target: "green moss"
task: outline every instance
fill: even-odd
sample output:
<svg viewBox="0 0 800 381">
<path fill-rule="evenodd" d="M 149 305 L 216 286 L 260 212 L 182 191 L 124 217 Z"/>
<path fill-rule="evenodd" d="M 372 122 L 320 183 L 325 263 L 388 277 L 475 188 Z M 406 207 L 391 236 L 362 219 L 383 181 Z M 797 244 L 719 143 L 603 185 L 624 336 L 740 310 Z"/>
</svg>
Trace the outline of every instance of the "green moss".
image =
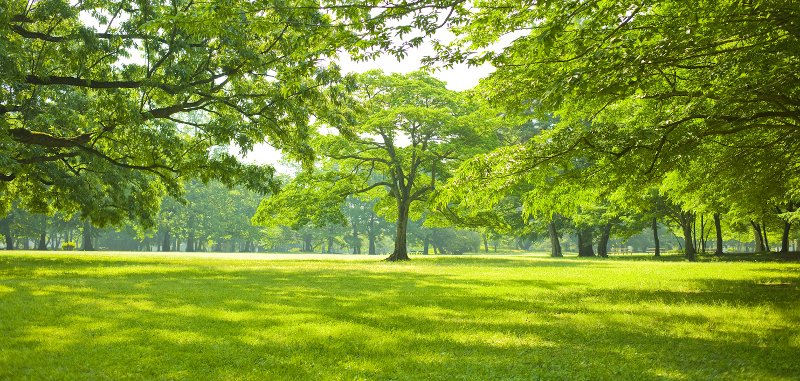
<svg viewBox="0 0 800 381">
<path fill-rule="evenodd" d="M 8 253 L 0 254 L 0 379 L 208 379 L 212 380 L 287 379 L 743 379 L 794 380 L 800 372 L 800 270 L 797 262 L 710 262 L 698 263 L 621 259 L 555 259 L 536 257 L 418 257 L 406 263 L 390 263 L 374 260 L 272 260 L 142 256 L 129 253 Z"/>
</svg>

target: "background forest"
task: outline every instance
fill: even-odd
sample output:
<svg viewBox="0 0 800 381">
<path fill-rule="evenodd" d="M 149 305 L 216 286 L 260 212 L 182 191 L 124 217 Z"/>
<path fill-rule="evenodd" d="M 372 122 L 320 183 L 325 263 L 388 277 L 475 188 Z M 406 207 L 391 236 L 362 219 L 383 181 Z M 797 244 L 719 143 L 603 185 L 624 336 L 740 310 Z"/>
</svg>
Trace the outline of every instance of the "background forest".
<svg viewBox="0 0 800 381">
<path fill-rule="evenodd" d="M 622 249 L 642 252 L 680 251 L 691 261 L 697 252 L 793 250 L 797 242 L 797 150 L 799 146 L 797 5 L 781 2 L 580 2 L 362 2 L 238 2 L 221 4 L 177 0 L 161 2 L 3 2 L 0 124 L 0 228 L 7 248 L 57 249 L 75 240 L 79 249 L 348 252 L 353 253 L 390 253 L 389 260 L 408 260 L 408 252 L 457 254 L 498 247 L 504 250 L 547 250 L 556 258 L 568 250 L 582 256 L 604 256 Z M 422 62 L 424 71 L 401 74 L 380 71 L 348 72 L 337 64 L 343 57 L 363 63 L 385 54 L 400 59 L 423 44 L 434 49 Z M 437 69 L 488 64 L 496 69 L 476 87 L 460 93 L 434 76 Z M 275 147 L 297 171 L 279 175 L 272 164 L 241 161 L 261 143 Z M 436 37 L 443 30 L 454 37 L 448 42 Z"/>
</svg>

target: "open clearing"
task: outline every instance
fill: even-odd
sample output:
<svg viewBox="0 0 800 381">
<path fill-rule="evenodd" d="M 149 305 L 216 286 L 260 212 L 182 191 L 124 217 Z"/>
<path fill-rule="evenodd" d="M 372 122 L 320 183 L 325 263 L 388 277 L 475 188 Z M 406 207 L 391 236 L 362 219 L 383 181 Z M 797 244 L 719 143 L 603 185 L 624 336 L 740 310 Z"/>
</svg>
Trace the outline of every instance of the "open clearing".
<svg viewBox="0 0 800 381">
<path fill-rule="evenodd" d="M 799 262 L 702 262 L 632 260 L 640 257 L 601 259 L 555 259 L 532 256 L 494 256 L 418 257 L 407 263 L 385 263 L 382 256 L 277 256 L 273 254 L 238 254 L 224 258 L 208 254 L 7 252 L 0 254 L 0 379 L 210 379 L 214 380 L 265 379 L 521 379 L 695 379 L 790 380 L 800 376 L 800 266 Z"/>
</svg>

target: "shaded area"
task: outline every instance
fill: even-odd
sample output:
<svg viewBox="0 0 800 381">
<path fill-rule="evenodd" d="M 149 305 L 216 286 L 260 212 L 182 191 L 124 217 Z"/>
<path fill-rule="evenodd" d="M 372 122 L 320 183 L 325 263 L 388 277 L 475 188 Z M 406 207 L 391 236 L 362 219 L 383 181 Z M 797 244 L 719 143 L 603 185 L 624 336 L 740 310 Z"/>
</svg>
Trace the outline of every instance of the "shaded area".
<svg viewBox="0 0 800 381">
<path fill-rule="evenodd" d="M 393 265 L 380 262 L 292 261 L 271 262 L 174 260 L 170 261 L 17 257 L 1 256 L 0 267 L 0 378 L 118 379 L 126 377 L 168 379 L 634 379 L 793 379 L 800 373 L 798 328 L 800 286 L 797 265 L 717 263 L 699 264 L 500 258 L 434 258 Z"/>
</svg>

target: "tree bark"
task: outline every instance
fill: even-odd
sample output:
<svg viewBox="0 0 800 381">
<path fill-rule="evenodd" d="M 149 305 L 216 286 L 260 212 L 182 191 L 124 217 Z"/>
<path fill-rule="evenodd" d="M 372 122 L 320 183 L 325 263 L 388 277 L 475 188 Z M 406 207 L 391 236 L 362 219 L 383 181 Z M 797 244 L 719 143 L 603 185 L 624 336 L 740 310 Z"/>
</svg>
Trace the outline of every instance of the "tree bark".
<svg viewBox="0 0 800 381">
<path fill-rule="evenodd" d="M 354 221 L 352 224 L 353 230 L 352 236 L 353 242 L 353 254 L 361 254 L 361 244 L 360 239 L 358 235 L 357 225 Z"/>
<path fill-rule="evenodd" d="M 304 246 L 303 251 L 306 252 L 311 252 L 313 251 L 312 242 L 312 238 L 313 238 L 311 234 L 307 234 L 303 237 L 304 239 Z"/>
<path fill-rule="evenodd" d="M 592 232 L 588 229 L 577 233 L 579 250 L 578 257 L 594 257 L 595 255 L 594 251 L 592 247 Z"/>
<path fill-rule="evenodd" d="M 559 241 L 559 237 L 554 223 L 551 220 L 548 224 L 548 230 L 550 238 L 551 246 L 551 257 L 563 257 L 561 246 Z M 496 245 L 495 250 L 496 252 Z"/>
<path fill-rule="evenodd" d="M 754 247 L 753 252 L 755 253 L 764 252 L 764 247 L 761 232 L 761 228 L 759 224 L 751 221 L 751 225 L 753 229 L 754 237 Z"/>
<path fill-rule="evenodd" d="M 83 232 L 82 236 L 83 240 L 83 251 L 94 251 L 94 249 L 91 238 L 91 225 L 88 218 L 84 221 L 83 228 Z"/>
<path fill-rule="evenodd" d="M 597 255 L 603 258 L 608 258 L 607 247 L 610 235 L 610 231 L 613 225 L 613 224 L 610 220 L 603 228 L 603 230 L 599 242 L 598 241 Z"/>
<path fill-rule="evenodd" d="M 789 253 L 789 237 L 792 223 L 785 221 L 784 226 L 784 230 L 782 236 L 781 252 L 785 253 Z M 794 204 L 791 200 L 787 205 L 787 212 L 795 212 Z"/>
<path fill-rule="evenodd" d="M 482 235 L 484 247 L 485 248 L 485 252 L 488 253 L 489 251 L 488 243 L 487 238 L 487 236 L 484 232 Z"/>
<path fill-rule="evenodd" d="M 652 228 L 654 240 L 655 250 L 654 257 L 660 257 L 660 243 L 658 235 L 658 224 L 657 217 L 654 217 L 652 221 Z"/>
<path fill-rule="evenodd" d="M 768 240 L 767 231 L 767 227 L 766 223 L 762 221 L 762 229 L 764 246 L 766 251 L 771 251 Z"/>
<path fill-rule="evenodd" d="M 723 255 L 723 244 L 721 224 L 721 219 L 719 213 L 714 213 L 714 219 L 716 234 L 716 248 L 714 254 L 718 256 Z"/>
<path fill-rule="evenodd" d="M 430 235 L 428 234 L 425 235 L 423 246 L 423 255 L 429 255 L 429 249 L 430 239 Z"/>
<path fill-rule="evenodd" d="M 409 212 L 409 203 L 398 201 L 398 214 L 394 252 L 385 260 L 392 261 L 409 260 L 407 252 L 407 227 Z"/>
<path fill-rule="evenodd" d="M 690 261 L 694 261 L 695 257 L 696 251 L 693 240 L 693 225 L 695 218 L 693 212 L 681 211 L 679 215 L 679 219 L 682 229 L 684 235 L 685 245 L 685 258 Z"/>
<path fill-rule="evenodd" d="M 6 250 L 14 250 L 14 242 L 13 238 L 11 234 L 10 227 L 13 216 L 11 216 L 0 219 L 0 234 L 4 234 L 6 245 Z"/>
<path fill-rule="evenodd" d="M 40 236 L 39 244 L 37 248 L 37 250 L 47 250 L 46 232 L 42 232 Z"/>
<path fill-rule="evenodd" d="M 195 241 L 194 232 L 191 228 L 188 233 L 187 240 L 187 244 L 186 251 L 189 252 L 194 252 L 195 250 Z"/>
<path fill-rule="evenodd" d="M 374 232 L 374 220 L 376 216 L 374 211 L 370 215 L 369 232 L 368 230 L 369 245 L 368 254 L 372 255 L 376 255 L 376 235 Z"/>
<path fill-rule="evenodd" d="M 171 244 L 170 229 L 168 228 L 165 233 L 162 245 L 162 250 L 166 252 L 170 251 Z"/>
<path fill-rule="evenodd" d="M 700 235 L 701 247 L 701 251 L 705 256 L 706 252 L 706 239 L 704 227 L 704 214 L 701 214 L 700 218 L 701 230 Z"/>
</svg>

